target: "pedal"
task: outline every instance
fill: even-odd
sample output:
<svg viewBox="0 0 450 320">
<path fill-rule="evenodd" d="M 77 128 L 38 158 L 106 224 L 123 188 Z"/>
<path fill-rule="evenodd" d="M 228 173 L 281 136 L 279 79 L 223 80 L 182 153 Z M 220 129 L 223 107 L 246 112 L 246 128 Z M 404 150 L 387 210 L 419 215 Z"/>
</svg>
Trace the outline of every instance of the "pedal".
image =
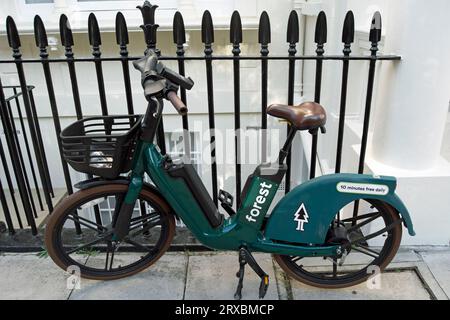
<svg viewBox="0 0 450 320">
<path fill-rule="evenodd" d="M 250 252 L 245 247 L 241 247 L 239 251 L 239 263 L 240 267 L 237 275 L 239 279 L 238 284 L 235 295 L 234 294 L 235 299 L 240 300 L 242 297 L 243 280 L 244 276 L 245 266 L 248 263 L 250 266 L 261 279 L 259 290 L 259 299 L 263 299 L 267 292 L 269 284 L 269 277 L 262 269 L 258 264 Z"/>
<path fill-rule="evenodd" d="M 224 208 L 227 213 L 231 216 L 237 213 L 232 209 L 233 203 L 233 196 L 229 193 L 221 189 L 220 191 L 219 189 L 218 199 L 221 203 L 222 208 Z"/>
</svg>

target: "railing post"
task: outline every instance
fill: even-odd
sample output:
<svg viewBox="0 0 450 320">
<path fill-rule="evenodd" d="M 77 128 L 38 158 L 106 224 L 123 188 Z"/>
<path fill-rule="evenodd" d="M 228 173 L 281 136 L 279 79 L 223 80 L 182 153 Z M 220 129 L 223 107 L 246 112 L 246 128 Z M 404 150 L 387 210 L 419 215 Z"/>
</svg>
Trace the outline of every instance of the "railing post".
<svg viewBox="0 0 450 320">
<path fill-rule="evenodd" d="M 88 28 L 89 42 L 92 47 L 92 54 L 95 58 L 94 62 L 96 70 L 97 81 L 102 115 L 108 115 L 108 111 L 106 97 L 103 73 L 102 67 L 100 45 L 101 47 L 101 36 L 97 20 L 94 13 L 90 13 L 88 20 Z"/>
<path fill-rule="evenodd" d="M 13 168 L 18 186 L 23 208 L 29 225 L 31 227 L 31 231 L 33 235 L 37 235 L 37 230 L 34 218 L 33 218 L 31 206 L 28 193 L 25 185 L 24 174 L 21 167 L 17 149 L 16 143 L 12 134 L 13 130 L 11 124 L 12 118 L 11 120 L 7 110 L 7 105 L 6 100 L 4 94 L 3 87 L 0 78 L 0 111 L 1 119 L 4 131 Z"/>
<path fill-rule="evenodd" d="M 341 167 L 342 153 L 344 130 L 346 111 L 347 90 L 348 82 L 349 60 L 344 58 L 343 63 L 342 75 L 341 88 L 341 98 L 340 103 L 339 122 L 338 129 L 337 148 L 336 152 L 335 173 L 340 173 Z M 352 11 L 348 11 L 346 15 L 342 34 L 342 41 L 344 45 L 343 53 L 345 57 L 349 57 L 351 50 L 351 45 L 354 40 L 354 16 Z"/>
<path fill-rule="evenodd" d="M 142 6 L 136 6 L 141 12 L 143 20 L 143 24 L 140 26 L 144 33 L 145 43 L 146 41 L 147 48 L 144 52 L 145 56 L 148 52 L 148 50 L 153 50 L 159 57 L 160 53 L 160 50 L 156 48 L 157 30 L 159 26 L 158 24 L 155 24 L 155 11 L 158 7 L 157 5 L 153 5 L 148 1 L 146 0 Z M 157 137 L 156 135 L 157 142 L 162 154 L 166 154 L 166 149 L 164 129 L 164 124 L 163 117 L 161 117 L 157 130 Z"/>
<path fill-rule="evenodd" d="M 230 23 L 230 41 L 233 46 L 232 52 L 234 57 L 233 62 L 233 71 L 234 93 L 234 118 L 235 140 L 235 164 L 236 186 L 236 208 L 238 209 L 241 204 L 241 159 L 240 114 L 240 61 L 239 56 L 241 51 L 240 48 L 240 43 L 242 43 L 242 25 L 240 16 L 238 11 L 234 11 Z"/>
<path fill-rule="evenodd" d="M 66 187 L 69 195 L 73 193 L 72 184 L 69 171 L 68 166 L 62 156 L 62 147 L 60 137 L 61 128 L 57 106 L 56 101 L 51 73 L 49 64 L 48 59 L 48 54 L 47 50 L 48 42 L 45 27 L 40 17 L 37 14 L 34 19 L 34 26 L 35 42 L 40 51 L 40 56 L 42 65 L 47 88 L 52 115 L 60 156 Z"/>
<path fill-rule="evenodd" d="M 321 11 L 318 16 L 316 23 L 315 36 L 315 42 L 317 45 L 316 53 L 317 55 L 316 64 L 315 87 L 315 95 L 314 100 L 316 103 L 320 103 L 321 90 L 322 74 L 323 59 L 322 58 L 324 54 L 324 45 L 327 40 L 327 24 L 325 12 Z M 311 162 L 310 175 L 310 179 L 314 178 L 316 169 L 317 157 L 318 131 L 317 129 L 309 131 L 312 135 Z"/>
<path fill-rule="evenodd" d="M 286 39 L 289 44 L 288 54 L 290 58 L 289 60 L 288 81 L 288 105 L 294 105 L 294 95 L 295 73 L 295 60 L 292 58 L 297 54 L 296 45 L 299 41 L 299 22 L 297 12 L 294 10 L 292 10 L 289 16 L 288 24 L 287 29 L 287 37 Z M 285 180 L 285 193 L 288 193 L 290 191 L 291 179 L 291 151 L 293 147 L 289 146 L 287 158 L 286 157 L 287 170 Z M 287 128 L 287 136 L 292 128 L 288 123 Z"/>
<path fill-rule="evenodd" d="M 0 181 L 0 200 L 5 218 L 9 233 L 12 235 L 16 233 L 15 232 L 10 213 L 6 199 L 6 198 L 1 180 Z"/>
<path fill-rule="evenodd" d="M 11 178 L 11 176 L 6 158 L 6 157 L 1 139 L 0 140 L 0 158 L 2 163 L 6 178 L 13 205 L 17 219 L 20 229 L 23 229 L 23 226 L 18 207 L 17 202 L 15 197 L 15 193 Z"/>
<path fill-rule="evenodd" d="M 177 11 L 174 16 L 173 21 L 173 41 L 176 45 L 177 50 L 176 51 L 177 57 L 181 58 L 185 55 L 184 45 L 186 42 L 185 30 L 183 18 L 180 12 Z M 187 160 L 191 161 L 190 152 L 190 140 L 188 119 L 188 115 L 186 114 L 182 116 L 183 135 L 184 149 L 184 155 Z M 177 59 L 178 63 L 178 71 L 181 75 L 185 76 L 185 64 L 184 59 Z M 187 107 L 187 102 L 186 89 L 180 87 L 180 93 L 181 99 Z"/>
<path fill-rule="evenodd" d="M 373 16 L 369 39 L 371 43 L 371 59 L 369 63 L 369 69 L 367 89 L 365 106 L 363 128 L 362 140 L 361 144 L 359 164 L 358 173 L 362 174 L 364 171 L 365 156 L 366 154 L 370 117 L 374 83 L 376 63 L 377 59 L 378 44 L 381 39 L 381 31 L 382 25 L 381 16 L 379 12 L 375 12 L 374 16 Z"/>
<path fill-rule="evenodd" d="M 78 121 L 83 118 L 77 78 L 75 66 L 74 55 L 72 49 L 73 44 L 74 46 L 73 36 L 70 24 L 68 19 L 66 15 L 62 14 L 60 17 L 59 25 L 60 31 L 61 42 L 65 50 L 65 54 L 70 76 L 75 110 Z M 82 233 L 81 227 L 78 221 L 75 221 L 76 232 L 78 235 Z M 98 223 L 99 219 L 99 215 L 96 211 L 96 219 Z M 74 215 L 77 216 L 77 212 L 74 212 Z"/>
<path fill-rule="evenodd" d="M 375 71 L 377 58 L 378 44 L 381 39 L 382 25 L 381 14 L 377 11 L 373 15 L 369 37 L 369 41 L 371 42 L 371 59 L 369 63 L 369 68 L 367 89 L 365 106 L 363 126 L 358 171 L 361 175 L 364 171 L 365 159 L 366 153 L 370 119 L 371 108 L 375 75 Z M 355 201 L 354 209 L 353 213 L 353 217 L 356 218 L 358 214 L 359 202 Z M 353 220 L 353 225 L 356 225 L 356 220 Z"/>
<path fill-rule="evenodd" d="M 13 57 L 15 61 L 24 103 L 25 111 L 27 116 L 30 133 L 32 141 L 34 147 L 35 155 L 39 171 L 41 182 L 43 188 L 47 206 L 49 211 L 53 211 L 53 204 L 50 196 L 51 192 L 49 184 L 50 177 L 46 171 L 44 163 L 45 159 L 43 152 L 43 146 L 39 144 L 38 135 L 33 118 L 33 114 L 31 109 L 29 93 L 28 92 L 28 88 L 25 77 L 20 50 L 21 43 L 20 40 L 16 25 L 12 17 L 8 16 L 6 21 L 8 40 L 10 48 L 13 50 Z"/>
<path fill-rule="evenodd" d="M 7 111 L 9 114 L 9 119 L 11 119 L 12 136 L 15 142 L 17 153 L 19 157 L 18 159 L 23 172 L 24 172 L 24 177 L 25 185 L 29 198 L 33 214 L 36 219 L 37 215 L 37 212 L 32 192 L 27 172 L 22 150 L 19 139 L 18 135 L 18 131 L 16 127 L 12 110 L 11 104 L 9 99 L 6 100 Z"/>
<path fill-rule="evenodd" d="M 116 16 L 115 25 L 116 43 L 119 45 L 120 49 L 121 62 L 124 81 L 125 92 L 127 104 L 127 110 L 129 115 L 134 115 L 134 110 L 131 85 L 129 68 L 128 57 L 128 51 L 127 46 L 129 42 L 127 26 L 126 21 L 122 13 L 118 12 Z"/>
<path fill-rule="evenodd" d="M 202 41 L 204 44 L 205 62 L 206 66 L 207 88 L 208 113 L 210 138 L 211 158 L 212 191 L 213 199 L 214 203 L 218 206 L 218 195 L 217 174 L 217 170 L 215 136 L 214 95 L 213 84 L 212 61 L 212 55 L 213 51 L 212 47 L 212 43 L 214 43 L 214 29 L 212 19 L 210 12 L 206 10 L 203 14 L 202 19 L 201 31 L 202 37 Z"/>
<path fill-rule="evenodd" d="M 267 156 L 267 106 L 268 84 L 268 62 L 266 58 L 269 53 L 268 45 L 271 41 L 271 37 L 270 22 L 269 17 L 266 11 L 263 11 L 260 17 L 259 23 L 258 38 L 258 42 L 260 43 L 261 47 L 260 53 L 262 58 L 261 63 L 261 153 L 262 157 L 261 158 L 263 163 L 266 162 Z"/>
<path fill-rule="evenodd" d="M 70 24 L 66 15 L 62 14 L 60 17 L 59 23 L 61 42 L 65 50 L 64 54 L 65 54 L 70 76 L 73 97 L 76 114 L 78 120 L 82 119 L 83 115 L 82 112 L 80 99 L 78 85 L 77 77 L 75 69 L 74 55 L 72 49 L 73 43 L 74 45 L 72 32 Z"/>
<path fill-rule="evenodd" d="M 28 136 L 26 131 L 22 113 L 20 103 L 18 97 L 17 90 L 14 86 L 13 90 L 15 103 L 17 108 L 17 113 L 19 117 L 19 120 L 22 132 L 29 164 L 31 173 L 36 191 L 40 208 L 40 210 L 44 210 L 38 183 L 34 167 L 31 151 L 28 140 Z M 12 116 L 12 110 L 10 110 L 11 114 Z M 11 116 L 12 120 L 14 118 Z M 14 121 L 13 124 L 14 126 Z M 25 171 L 25 166 L 24 169 Z M 35 214 L 36 216 L 36 211 Z"/>
</svg>

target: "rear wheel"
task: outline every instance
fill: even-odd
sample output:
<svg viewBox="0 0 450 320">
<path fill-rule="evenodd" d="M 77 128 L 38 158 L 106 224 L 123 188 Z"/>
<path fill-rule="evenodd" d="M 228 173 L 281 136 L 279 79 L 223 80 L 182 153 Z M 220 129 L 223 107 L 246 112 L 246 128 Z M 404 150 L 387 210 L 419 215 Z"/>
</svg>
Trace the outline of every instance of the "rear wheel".
<svg viewBox="0 0 450 320">
<path fill-rule="evenodd" d="M 141 192 L 135 206 L 131 221 L 129 234 L 119 243 L 112 240 L 112 226 L 117 217 L 118 208 L 128 189 L 128 185 L 113 184 L 94 187 L 76 192 L 65 199 L 54 210 L 46 227 L 45 240 L 47 251 L 56 264 L 65 270 L 72 266 L 79 267 L 82 277 L 93 279 L 106 280 L 122 278 L 136 273 L 148 267 L 159 259 L 169 247 L 175 233 L 175 220 L 164 200 L 157 195 L 144 188 Z"/>
<path fill-rule="evenodd" d="M 286 273 L 294 279 L 309 285 L 324 288 L 341 288 L 355 285 L 364 281 L 375 272 L 384 270 L 394 257 L 400 244 L 402 233 L 401 219 L 396 211 L 388 204 L 380 200 L 358 200 L 357 209 L 357 216 L 353 217 L 354 203 L 349 204 L 340 211 L 341 215 L 345 214 L 349 216 L 334 222 L 329 231 L 328 243 L 333 244 L 341 242 L 344 247 L 346 242 L 349 249 L 343 261 L 342 257 L 309 257 L 274 255 L 275 260 Z M 345 228 L 346 239 L 329 236 L 337 234 L 332 228 Z"/>
</svg>

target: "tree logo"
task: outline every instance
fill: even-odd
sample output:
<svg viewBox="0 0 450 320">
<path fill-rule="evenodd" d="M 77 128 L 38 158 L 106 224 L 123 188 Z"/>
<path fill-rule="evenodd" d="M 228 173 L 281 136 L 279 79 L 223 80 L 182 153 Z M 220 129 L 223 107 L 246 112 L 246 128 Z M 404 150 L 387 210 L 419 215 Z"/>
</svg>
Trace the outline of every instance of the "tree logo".
<svg viewBox="0 0 450 320">
<path fill-rule="evenodd" d="M 296 230 L 300 231 L 304 231 L 304 224 L 308 223 L 309 221 L 309 216 L 307 212 L 304 204 L 302 203 L 295 213 L 294 218 L 294 222 L 295 220 L 297 222 L 297 226 Z"/>
</svg>

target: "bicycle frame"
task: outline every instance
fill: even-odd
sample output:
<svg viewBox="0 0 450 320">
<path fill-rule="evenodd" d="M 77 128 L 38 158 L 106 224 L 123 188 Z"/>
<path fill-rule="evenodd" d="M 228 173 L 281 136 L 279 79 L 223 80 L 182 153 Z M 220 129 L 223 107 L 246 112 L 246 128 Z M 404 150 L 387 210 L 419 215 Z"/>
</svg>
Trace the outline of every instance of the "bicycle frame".
<svg viewBox="0 0 450 320">
<path fill-rule="evenodd" d="M 333 204 L 344 205 L 358 199 L 367 198 L 380 198 L 389 203 L 401 213 L 404 222 L 413 236 L 412 223 L 406 208 L 395 194 L 395 178 L 382 179 L 364 175 L 338 174 L 314 179 L 293 189 L 275 208 L 264 227 L 263 223 L 279 186 L 273 179 L 269 180 L 263 175 L 254 175 L 250 181 L 241 206 L 235 214 L 224 220 L 220 226 L 212 227 L 184 180 L 170 175 L 164 167 L 165 158 L 153 142 L 162 109 L 162 101 L 158 99 L 160 106 L 150 103 L 146 118 L 151 114 L 150 120 L 146 122 L 144 117 L 143 131 L 152 130 L 151 134 L 143 134 L 136 147 L 128 192 L 125 198 L 125 205 L 134 205 L 142 188 L 144 172 L 148 174 L 159 191 L 170 205 L 176 215 L 180 217 L 197 239 L 207 247 L 223 250 L 238 250 L 242 245 L 253 251 L 299 256 L 335 256 L 342 252 L 340 245 L 325 245 L 325 237 L 329 227 L 336 214 L 343 206 L 327 205 L 323 200 L 329 198 Z M 314 218 L 310 218 L 309 236 L 303 236 L 292 225 L 297 225 L 294 215 L 304 202 L 300 203 L 298 198 L 315 204 Z M 336 186 L 342 181 L 384 186 L 389 190 L 383 194 L 351 193 L 339 193 Z"/>
</svg>

